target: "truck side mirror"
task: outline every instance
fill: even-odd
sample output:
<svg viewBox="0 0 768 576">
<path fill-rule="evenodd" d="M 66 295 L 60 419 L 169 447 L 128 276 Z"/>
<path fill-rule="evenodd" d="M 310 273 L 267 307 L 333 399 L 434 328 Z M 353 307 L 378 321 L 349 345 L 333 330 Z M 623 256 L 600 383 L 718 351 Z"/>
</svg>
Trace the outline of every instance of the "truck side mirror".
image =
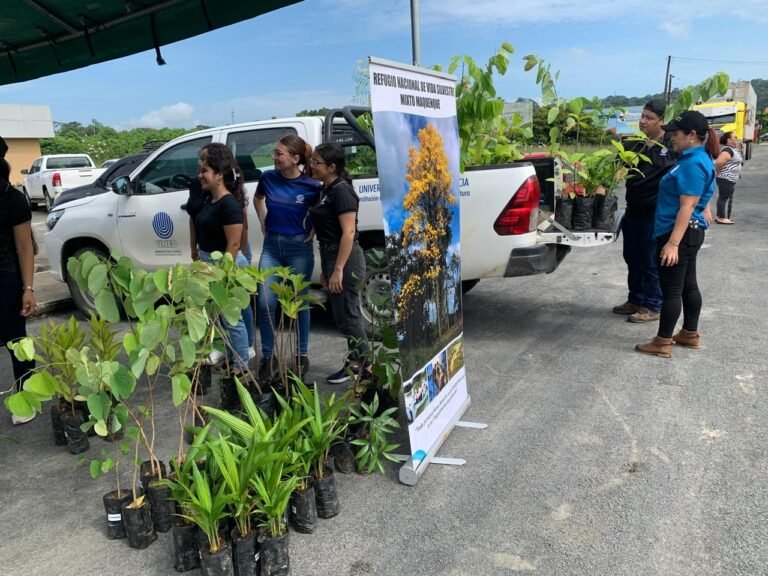
<svg viewBox="0 0 768 576">
<path fill-rule="evenodd" d="M 129 176 L 123 176 L 116 179 L 112 182 L 112 188 L 113 192 L 119 195 L 130 195 L 132 192 L 131 182 Z"/>
<path fill-rule="evenodd" d="M 28 169 L 25 168 L 20 171 L 21 174 L 26 175 L 30 173 Z"/>
</svg>

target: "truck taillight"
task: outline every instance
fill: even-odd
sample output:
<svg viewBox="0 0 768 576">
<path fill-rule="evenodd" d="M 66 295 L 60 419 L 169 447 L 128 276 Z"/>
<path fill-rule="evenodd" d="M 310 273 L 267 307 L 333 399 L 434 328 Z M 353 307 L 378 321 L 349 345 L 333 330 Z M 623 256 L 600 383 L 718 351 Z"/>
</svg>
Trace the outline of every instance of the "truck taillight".
<svg viewBox="0 0 768 576">
<path fill-rule="evenodd" d="M 52 186 L 57 187 L 57 186 L 61 186 L 61 174 L 57 172 L 53 174 L 52 179 Z"/>
<path fill-rule="evenodd" d="M 523 183 L 498 217 L 494 224 L 494 230 L 499 236 L 518 235 L 534 231 L 537 225 L 538 209 L 540 198 L 540 188 L 538 180 L 535 176 L 531 176 Z"/>
</svg>

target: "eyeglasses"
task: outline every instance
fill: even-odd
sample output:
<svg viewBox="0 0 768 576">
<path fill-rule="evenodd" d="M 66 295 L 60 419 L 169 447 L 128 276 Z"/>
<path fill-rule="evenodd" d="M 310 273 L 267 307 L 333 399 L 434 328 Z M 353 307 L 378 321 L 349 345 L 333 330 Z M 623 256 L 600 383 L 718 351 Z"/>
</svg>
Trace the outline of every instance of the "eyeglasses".
<svg viewBox="0 0 768 576">
<path fill-rule="evenodd" d="M 309 163 L 312 167 L 320 165 L 329 165 L 329 163 L 316 160 L 317 159 L 310 159 Z"/>
<path fill-rule="evenodd" d="M 290 156 L 289 152 L 284 152 L 276 148 L 271 151 L 271 156 L 273 159 L 276 158 L 286 155 Z"/>
</svg>

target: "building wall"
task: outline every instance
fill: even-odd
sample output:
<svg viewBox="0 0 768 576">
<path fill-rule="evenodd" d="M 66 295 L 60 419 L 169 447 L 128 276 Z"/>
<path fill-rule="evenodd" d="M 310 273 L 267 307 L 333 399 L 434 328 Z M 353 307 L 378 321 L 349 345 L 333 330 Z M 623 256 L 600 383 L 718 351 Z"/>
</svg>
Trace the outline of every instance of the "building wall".
<svg viewBox="0 0 768 576">
<path fill-rule="evenodd" d="M 6 142 L 9 148 L 6 158 L 11 167 L 11 183 L 20 187 L 24 177 L 20 171 L 25 168 L 28 170 L 34 160 L 41 155 L 39 140 L 35 138 L 5 138 Z"/>
</svg>

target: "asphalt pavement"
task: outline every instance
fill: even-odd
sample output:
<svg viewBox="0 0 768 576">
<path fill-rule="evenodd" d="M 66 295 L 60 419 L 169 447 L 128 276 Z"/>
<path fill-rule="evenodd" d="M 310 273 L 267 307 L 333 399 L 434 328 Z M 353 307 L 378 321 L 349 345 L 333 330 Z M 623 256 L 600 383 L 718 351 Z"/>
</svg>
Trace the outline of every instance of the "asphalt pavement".
<svg viewBox="0 0 768 576">
<path fill-rule="evenodd" d="M 708 232 L 698 266 L 704 305 L 700 326 L 703 346 L 700 350 L 675 349 L 672 360 L 643 356 L 632 348 L 655 335 L 656 324 L 631 324 L 610 309 L 626 299 L 625 271 L 620 242 L 607 247 L 574 250 L 553 275 L 483 281 L 464 298 L 465 356 L 472 403 L 464 418 L 489 424 L 486 430 L 454 429 L 439 454 L 467 459 L 464 467 L 431 465 L 414 488 L 399 484 L 395 464 L 388 467 L 386 476 L 337 475 L 342 511 L 333 519 L 320 521 L 314 535 L 290 534 L 292 575 L 411 575 L 489 576 L 518 574 L 575 575 L 751 576 L 768 574 L 768 409 L 766 332 L 768 245 L 766 241 L 768 146 L 759 146 L 736 188 L 732 226 L 716 226 Z M 94 481 L 65 449 L 53 445 L 47 417 L 14 429 L 7 414 L 0 414 L 0 451 L 0 572 L 3 576 L 109 574 L 173 575 L 170 533 L 143 551 L 130 550 L 125 541 L 107 541 L 101 495 L 112 488 L 108 477 Z M 320 379 L 338 368 L 345 344 L 323 316 L 313 318 L 310 378 Z M 168 400 L 162 429 L 173 428 L 175 414 Z M 171 454 L 177 438 L 162 437 L 160 454 Z M 0 369 L 10 375 L 9 357 L 1 354 Z M 94 438 L 90 455 L 106 446 Z M 29 323 L 31 332 L 39 331 L 40 317 Z"/>
</svg>

